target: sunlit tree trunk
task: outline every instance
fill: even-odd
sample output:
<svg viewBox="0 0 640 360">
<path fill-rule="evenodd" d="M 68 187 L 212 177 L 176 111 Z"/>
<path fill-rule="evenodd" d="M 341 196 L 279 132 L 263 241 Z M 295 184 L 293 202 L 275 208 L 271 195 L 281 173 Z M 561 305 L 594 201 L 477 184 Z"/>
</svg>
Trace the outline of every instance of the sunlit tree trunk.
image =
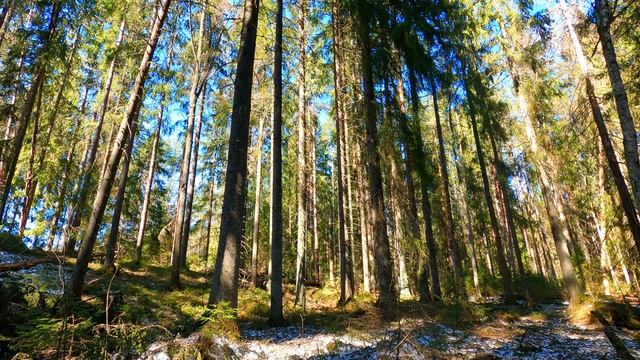
<svg viewBox="0 0 640 360">
<path fill-rule="evenodd" d="M 634 195 L 636 209 L 640 208 L 640 161 L 638 155 L 638 150 L 637 133 L 630 108 L 626 90 L 620 71 L 615 48 L 610 29 L 613 20 L 611 4 L 609 0 L 595 0 L 594 5 L 597 29 L 607 70 L 612 87 L 615 102 L 619 121 L 622 131 L 623 140 L 624 156 L 629 174 Z"/>
<path fill-rule="evenodd" d="M 186 195 L 184 221 L 183 226 L 181 244 L 180 250 L 181 250 L 180 258 L 182 262 L 181 266 L 185 269 L 187 268 L 186 258 L 187 258 L 188 245 L 191 229 L 191 222 L 195 188 L 196 177 L 198 170 L 198 160 L 200 144 L 201 133 L 204 120 L 204 110 L 206 95 L 206 77 L 201 79 L 200 84 L 198 109 L 196 117 L 196 123 L 194 131 L 194 138 L 190 162 L 187 193 Z"/>
<path fill-rule="evenodd" d="M 81 224 L 81 220 L 85 210 L 89 191 L 89 185 L 97 153 L 102 132 L 102 129 L 111 91 L 117 58 L 117 51 L 111 60 L 102 91 L 102 97 L 98 114 L 96 120 L 96 126 L 90 139 L 89 145 L 80 165 L 80 179 L 76 185 L 72 205 L 69 209 L 69 217 L 67 222 L 67 227 L 63 251 L 69 255 L 75 250 L 76 242 L 78 235 L 75 231 Z M 125 23 L 122 19 L 120 26 L 119 33 L 114 47 L 119 50 L 124 37 Z M 107 150 L 111 148 L 111 135 Z"/>
<path fill-rule="evenodd" d="M 161 141 L 161 131 L 164 118 L 164 103 L 161 103 L 158 121 L 154 135 L 152 147 L 146 179 L 144 197 L 136 239 L 136 244 L 134 256 L 134 261 L 138 263 L 142 261 L 142 250 L 145 230 L 146 228 L 153 187 L 153 183 L 157 164 L 158 149 Z"/>
<path fill-rule="evenodd" d="M 298 118 L 297 129 L 298 133 L 297 156 L 297 229 L 296 252 L 295 303 L 305 311 L 305 287 L 306 259 L 307 201 L 306 146 L 306 131 L 307 113 L 305 68 L 306 58 L 306 38 L 305 34 L 306 14 L 306 0 L 302 0 L 299 4 L 298 24 L 300 52 L 299 57 L 298 102 Z"/>
<path fill-rule="evenodd" d="M 41 131 L 40 120 L 42 109 L 42 94 L 43 90 L 42 86 L 38 92 L 38 98 L 35 105 L 33 120 L 31 139 L 31 148 L 29 152 L 29 157 L 27 161 L 27 171 L 25 179 L 25 190 L 28 192 L 35 183 L 35 175 L 34 168 L 35 166 L 39 135 Z M 24 230 L 26 226 L 28 215 L 28 209 L 25 214 L 24 209 L 29 208 L 31 205 L 32 198 L 27 195 L 24 200 L 23 210 L 20 217 L 19 232 L 20 236 L 24 236 Z"/>
<path fill-rule="evenodd" d="M 88 264 L 89 263 L 108 200 L 124 145 L 128 141 L 134 141 L 135 128 L 144 90 L 144 86 L 166 15 L 172 0 L 161 0 L 156 10 L 155 18 L 146 47 L 129 99 L 124 116 L 120 124 L 116 138 L 112 147 L 109 152 L 108 165 L 98 187 L 93 206 L 92 211 L 76 261 L 71 281 L 70 289 L 75 298 L 81 296 Z"/>
<path fill-rule="evenodd" d="M 245 0 L 240 43 L 235 81 L 228 156 L 219 240 L 212 284 L 208 305 L 213 306 L 221 301 L 227 301 L 233 308 L 237 307 L 240 258 L 245 214 L 247 170 L 247 157 L 249 137 L 249 124 L 251 108 L 251 99 L 258 20 L 259 0 Z"/>
<path fill-rule="evenodd" d="M 368 215 L 366 209 L 367 204 L 363 180 L 362 172 L 357 172 L 356 176 L 358 195 L 358 203 L 361 246 L 362 265 L 363 273 L 363 291 L 368 294 L 372 291 L 370 263 L 369 258 L 369 240 L 368 236 L 369 228 Z M 361 162 L 360 150 L 359 148 L 356 152 L 357 157 L 356 162 L 359 166 Z"/>
<path fill-rule="evenodd" d="M 252 234 L 251 270 L 251 281 L 254 286 L 258 286 L 258 248 L 259 244 L 260 212 L 261 207 L 260 202 L 260 195 L 262 188 L 261 183 L 262 185 L 262 153 L 264 130 L 264 116 L 260 116 L 258 131 L 255 148 L 256 168 L 256 182 L 254 206 L 254 212 Z"/>
<path fill-rule="evenodd" d="M 310 190 L 310 205 L 313 254 L 313 271 L 316 281 L 321 282 L 320 271 L 320 259 L 318 229 L 317 190 L 316 158 L 316 145 L 317 123 L 317 119 L 313 119 L 311 122 L 311 136 L 308 137 L 310 143 L 310 147 L 309 151 L 311 155 L 311 160 L 310 169 L 311 173 Z"/>
<path fill-rule="evenodd" d="M 103 270 L 107 271 L 113 266 L 118 243 L 120 222 L 124 205 L 127 180 L 129 175 L 129 171 L 135 138 L 137 130 L 137 125 L 134 125 L 126 145 L 124 156 L 121 160 L 120 169 L 120 174 L 119 178 L 115 204 L 114 204 L 111 227 L 108 239 L 105 245 L 105 253 L 103 265 Z M 138 117 L 139 113 L 135 116 Z"/>
<path fill-rule="evenodd" d="M 199 18 L 199 28 L 197 45 L 191 44 L 196 58 L 192 71 L 191 78 L 191 84 L 189 94 L 189 104 L 186 130 L 183 148 L 179 182 L 178 195 L 176 207 L 176 220 L 174 225 L 172 251 L 171 264 L 172 269 L 169 288 L 173 289 L 177 289 L 181 288 L 180 277 L 180 271 L 187 268 L 187 260 L 186 258 L 188 246 L 190 223 L 187 223 L 188 194 L 190 177 L 191 161 L 193 149 L 194 131 L 196 116 L 196 109 L 200 93 L 203 90 L 201 84 L 201 64 L 204 40 L 205 16 L 205 9 L 202 9 Z"/>
<path fill-rule="evenodd" d="M 605 155 L 615 183 L 621 202 L 624 212 L 629 224 L 629 228 L 633 237 L 637 251 L 640 251 L 640 223 L 638 219 L 634 202 L 625 182 L 616 154 L 607 129 L 605 121 L 592 84 L 586 59 L 583 52 L 582 47 L 570 21 L 565 13 L 565 24 L 568 29 L 583 79 L 585 83 L 585 88 L 593 117 L 603 146 Z M 633 146 L 633 150 L 628 142 L 624 140 L 625 156 L 635 157 L 635 160 L 627 164 L 629 168 L 632 179 L 632 184 L 636 184 L 634 179 L 635 173 L 631 173 L 631 168 L 635 167 L 638 163 L 637 145 Z M 631 129 L 625 129 L 630 124 L 624 124 L 623 129 L 623 134 L 625 138 L 629 136 L 636 142 L 636 134 L 631 125 Z M 616 105 L 620 104 L 624 108 L 624 100 L 621 93 L 614 89 L 614 96 L 616 99 Z M 622 122 L 632 121 L 631 117 L 626 118 L 623 110 L 620 120 Z M 613 50 L 612 44 L 608 44 L 612 47 L 609 49 L 604 48 L 605 53 Z M 622 84 L 615 84 L 615 73 L 612 82 L 615 87 Z M 561 0 L 561 5 L 566 11 L 566 6 L 563 0 Z M 610 64 L 607 64 L 610 75 L 613 68 L 610 69 Z M 612 58 L 606 60 L 613 65 Z M 624 91 L 624 87 L 619 90 Z"/>
</svg>

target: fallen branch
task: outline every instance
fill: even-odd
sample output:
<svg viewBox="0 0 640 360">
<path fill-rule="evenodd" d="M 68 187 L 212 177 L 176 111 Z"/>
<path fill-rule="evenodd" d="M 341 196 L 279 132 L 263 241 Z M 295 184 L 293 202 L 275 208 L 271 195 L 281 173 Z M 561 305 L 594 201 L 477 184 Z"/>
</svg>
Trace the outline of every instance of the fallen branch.
<svg viewBox="0 0 640 360">
<path fill-rule="evenodd" d="M 630 353 L 624 343 L 619 337 L 612 326 L 609 323 L 602 314 L 597 311 L 592 311 L 591 314 L 596 317 L 603 327 L 603 331 L 614 348 L 618 357 L 623 360 L 633 360 L 634 358 Z"/>
<path fill-rule="evenodd" d="M 56 263 L 59 261 L 53 257 L 43 257 L 16 263 L 0 264 L 0 272 L 15 271 L 27 269 L 43 263 Z"/>
</svg>

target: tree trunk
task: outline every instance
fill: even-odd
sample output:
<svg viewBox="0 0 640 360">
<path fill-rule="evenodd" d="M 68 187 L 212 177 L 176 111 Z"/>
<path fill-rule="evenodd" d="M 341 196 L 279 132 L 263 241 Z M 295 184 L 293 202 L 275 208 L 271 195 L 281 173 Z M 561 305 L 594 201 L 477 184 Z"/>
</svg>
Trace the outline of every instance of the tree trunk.
<svg viewBox="0 0 640 360">
<path fill-rule="evenodd" d="M 260 204 L 261 182 L 262 156 L 263 138 L 264 116 L 260 116 L 255 149 L 256 165 L 256 186 L 255 190 L 254 213 L 253 223 L 252 242 L 251 265 L 251 281 L 254 286 L 258 287 L 258 248 L 259 242 L 260 208 L 261 208 Z"/>
<path fill-rule="evenodd" d="M 68 185 L 71 169 L 71 164 L 75 155 L 75 149 L 77 142 L 75 137 L 74 140 L 67 154 L 64 164 L 64 168 L 59 186 L 60 192 L 55 206 L 54 213 L 50 222 L 50 228 L 47 240 L 47 251 L 52 251 L 54 244 L 55 237 L 57 236 L 59 228 L 59 222 L 63 212 L 64 206 Z"/>
<path fill-rule="evenodd" d="M 311 154 L 311 162 L 310 166 L 311 176 L 310 193 L 311 201 L 310 205 L 311 209 L 312 244 L 313 246 L 313 271 L 315 280 L 320 283 L 321 282 L 320 271 L 320 259 L 319 246 L 317 210 L 317 186 L 316 163 L 316 143 L 317 123 L 317 119 L 313 119 L 311 123 L 311 135 L 309 139 L 311 146 L 309 150 Z"/>
<path fill-rule="evenodd" d="M 594 11 L 596 18 L 596 26 L 602 48 L 602 50 L 612 88 L 618 116 L 622 132 L 623 140 L 624 156 L 629 174 L 635 200 L 635 205 L 636 209 L 640 208 L 640 162 L 638 154 L 637 132 L 635 128 L 624 83 L 622 79 L 614 45 L 610 30 L 611 23 L 613 22 L 609 0 L 595 0 Z"/>
<path fill-rule="evenodd" d="M 348 103 L 355 100 L 349 97 L 350 93 L 345 93 L 344 89 L 350 84 L 347 79 L 347 75 L 353 75 L 354 85 L 356 77 L 355 71 L 349 72 L 348 64 L 345 60 L 344 45 L 353 39 L 344 36 L 345 20 L 340 14 L 343 9 L 337 0 L 333 4 L 333 24 L 334 46 L 336 85 L 339 100 L 336 104 L 336 121 L 340 121 L 340 129 L 338 141 L 341 145 L 341 155 L 336 161 L 340 163 L 341 175 L 338 180 L 342 187 L 342 207 L 345 219 L 345 223 L 343 227 L 344 237 L 340 237 L 339 245 L 340 275 L 340 303 L 345 304 L 355 296 L 357 285 L 355 277 L 356 271 L 354 248 L 355 240 L 355 232 L 353 211 L 354 203 L 353 188 L 351 179 L 354 161 L 357 166 L 362 166 L 360 161 L 362 149 L 362 142 L 350 136 Z M 367 233 L 361 232 L 361 242 L 365 242 L 365 249 L 370 251 L 371 247 L 369 243 L 370 239 Z M 367 259 L 367 276 L 369 283 L 369 288 L 371 291 L 371 260 Z M 360 229 L 369 229 L 368 218 L 361 223 Z M 360 187 L 366 185 L 362 182 L 362 175 L 359 171 L 356 176 L 360 179 Z M 365 205 L 361 198 L 359 209 L 362 209 Z M 355 160 L 351 163 L 350 158 L 355 153 Z"/>
<path fill-rule="evenodd" d="M 33 203 L 38 181 L 35 175 L 42 170 L 50 141 L 51 135 L 53 131 L 58 112 L 68 80 L 80 38 L 79 32 L 77 32 L 75 41 L 72 47 L 70 56 L 65 63 L 65 69 L 62 75 L 62 82 L 57 92 L 52 110 L 48 120 L 46 130 L 43 138 L 40 142 L 40 151 L 34 163 L 30 163 L 29 172 L 26 178 L 24 204 L 22 209 L 19 230 L 20 236 L 23 236 L 31 207 Z M 80 111 L 81 117 L 84 112 L 86 106 L 88 91 L 90 89 L 86 88 Z"/>
<path fill-rule="evenodd" d="M 108 200 L 124 145 L 126 141 L 134 141 L 134 129 L 137 125 L 137 118 L 143 95 L 144 85 L 166 15 L 172 0 L 161 0 L 156 13 L 155 20 L 150 35 L 126 109 L 113 146 L 109 153 L 108 165 L 99 185 L 95 198 L 91 214 L 75 265 L 71 281 L 71 290 L 73 295 L 78 298 L 81 296 L 88 264 L 90 260 L 93 249 Z"/>
<path fill-rule="evenodd" d="M 186 223 L 187 202 L 190 173 L 191 156 L 193 147 L 194 127 L 196 112 L 196 108 L 199 96 L 201 75 L 200 59 L 202 52 L 202 47 L 204 35 L 204 26 L 205 10 L 203 9 L 200 16 L 197 52 L 195 52 L 197 59 L 192 69 L 187 124 L 182 155 L 178 194 L 176 206 L 176 221 L 174 225 L 171 262 L 171 274 L 169 286 L 170 289 L 181 289 L 180 276 L 180 269 L 186 269 L 186 258 L 189 234 L 184 229 L 190 230 L 190 224 Z"/>
<path fill-rule="evenodd" d="M 470 195 L 465 172 L 466 166 L 463 158 L 461 157 L 462 153 L 462 144 L 464 140 L 457 142 L 458 136 L 455 125 L 452 120 L 452 114 L 450 105 L 447 111 L 447 117 L 452 139 L 452 149 L 454 159 L 458 159 L 455 164 L 457 180 L 460 185 L 461 189 L 459 197 L 462 202 L 462 210 L 464 211 L 465 225 L 464 232 L 471 251 L 471 259 L 473 282 L 476 296 L 481 296 L 479 281 L 478 263 L 477 252 L 475 244 L 475 234 L 474 232 L 470 204 Z M 452 102 L 449 99 L 449 105 Z"/>
<path fill-rule="evenodd" d="M 118 36 L 115 43 L 116 53 L 111 60 L 104 87 L 102 97 L 100 108 L 97 118 L 97 122 L 87 150 L 80 166 L 81 175 L 74 194 L 77 194 L 73 200 L 73 204 L 69 209 L 69 221 L 67 221 L 67 231 L 63 252 L 70 254 L 75 250 L 77 235 L 69 230 L 78 228 L 81 223 L 82 216 L 86 207 L 87 198 L 89 191 L 89 184 L 91 180 L 91 175 L 99 145 L 105 115 L 107 110 L 117 57 L 117 50 L 119 50 L 124 37 L 125 23 L 124 18 L 121 22 Z"/>
<path fill-rule="evenodd" d="M 7 29 L 11 21 L 12 17 L 14 13 L 14 1 L 8 0 L 3 7 L 2 11 L 0 13 L 0 48 L 1 48 Z"/>
<path fill-rule="evenodd" d="M 1 195 L 0 202 L 0 223 L 2 223 L 5 215 L 5 210 L 11 190 L 12 182 L 15 172 L 18 160 L 34 106 L 38 92 L 44 82 L 46 70 L 46 66 L 44 58 L 52 45 L 60 18 L 63 3 L 60 1 L 55 1 L 52 6 L 50 18 L 47 31 L 43 33 L 39 40 L 42 45 L 37 51 L 35 55 L 35 63 L 33 79 L 24 101 L 17 124 L 14 138 L 7 157 L 7 165 L 5 176 L 0 182 Z"/>
<path fill-rule="evenodd" d="M 142 251 L 144 235 L 146 228 L 148 215 L 150 204 L 154 178 L 157 165 L 158 148 L 161 142 L 161 131 L 164 118 L 164 102 L 162 102 L 160 106 L 160 113 L 157 126 L 154 135 L 146 181 L 145 186 L 145 193 L 140 217 L 140 221 L 136 238 L 136 244 L 134 257 L 134 261 L 139 264 L 142 260 Z"/>
<path fill-rule="evenodd" d="M 193 145 L 191 152 L 188 187 L 186 196 L 184 221 L 182 235 L 181 245 L 180 250 L 181 267 L 187 270 L 187 263 L 186 263 L 188 247 L 188 242 L 190 234 L 192 213 L 194 197 L 195 185 L 196 177 L 198 169 L 198 159 L 202 126 L 204 121 L 203 117 L 204 113 L 204 104 L 206 97 L 206 79 L 202 79 L 202 87 L 199 94 L 200 98 L 198 106 L 198 112 L 196 120 L 197 124 L 195 130 Z"/>
<path fill-rule="evenodd" d="M 307 199 L 306 160 L 306 113 L 307 109 L 306 96 L 306 87 L 305 70 L 306 54 L 305 50 L 306 42 L 305 30 L 306 16 L 306 1 L 302 0 L 299 4 L 298 24 L 300 53 L 299 62 L 298 97 L 298 120 L 297 127 L 298 131 L 297 160 L 297 228 L 296 255 L 295 302 L 304 312 L 305 306 L 305 295 L 304 278 L 306 267 L 305 259 L 306 253 L 306 227 L 307 216 L 306 209 Z"/>
<path fill-rule="evenodd" d="M 273 79 L 274 83 L 273 102 L 272 147 L 271 202 L 270 227 L 271 231 L 270 268 L 270 305 L 269 322 L 273 325 L 279 325 L 284 322 L 283 311 L 282 276 L 282 65 L 283 15 L 283 0 L 277 0 L 275 39 Z"/>
<path fill-rule="evenodd" d="M 422 261 L 421 274 L 417 277 L 421 280 L 419 286 L 422 301 L 428 301 L 440 299 L 442 295 L 439 277 L 437 258 L 437 249 L 433 229 L 431 209 L 426 158 L 420 123 L 420 103 L 417 86 L 417 80 L 413 69 L 409 67 L 409 78 L 414 134 L 414 144 L 416 155 L 416 170 L 420 181 L 421 195 L 421 202 L 423 217 L 425 224 L 425 241 L 429 259 L 428 263 L 429 269 L 424 268 L 428 261 Z M 431 276 L 431 292 L 428 291 L 427 274 Z"/>
<path fill-rule="evenodd" d="M 371 274 L 369 258 L 369 251 L 370 253 L 368 235 L 369 225 L 368 220 L 369 218 L 366 209 L 367 205 L 366 196 L 366 191 L 362 173 L 363 172 L 359 171 L 356 174 L 359 204 L 358 208 L 359 212 L 360 231 L 363 274 L 363 289 L 365 293 L 370 293 L 373 287 L 371 281 Z M 359 167 L 361 163 L 361 150 L 357 148 L 357 163 Z"/>
<path fill-rule="evenodd" d="M 211 229 L 214 218 L 214 208 L 215 210 L 214 202 L 214 198 L 216 190 L 215 175 L 211 181 L 212 181 L 209 192 L 209 198 L 207 216 L 206 239 L 206 245 L 204 250 L 203 259 L 204 264 L 206 269 L 208 265 L 209 255 L 209 249 L 211 241 Z"/>
<path fill-rule="evenodd" d="M 493 203 L 487 172 L 485 161 L 476 121 L 476 116 L 475 101 L 472 97 L 465 78 L 465 88 L 467 96 L 467 103 L 469 107 L 469 111 L 478 160 L 480 167 L 483 184 L 483 188 L 485 200 L 488 210 L 491 223 L 493 239 L 496 247 L 496 252 L 498 264 L 498 269 L 502 278 L 504 295 L 507 303 L 514 303 L 515 301 L 511 276 L 508 266 L 505 259 L 505 254 L 496 214 Z"/>
<path fill-rule="evenodd" d="M 501 196 L 499 200 L 502 200 L 502 205 L 506 222 L 507 232 L 510 237 L 510 246 L 514 254 L 517 267 L 519 274 L 524 275 L 524 269 L 521 252 L 519 245 L 514 221 L 513 220 L 513 213 L 508 190 L 507 179 L 507 171 L 503 162 L 502 155 L 499 151 L 495 137 L 495 129 L 488 132 L 495 166 L 497 186 Z M 494 119 L 490 119 L 493 129 L 497 126 Z"/>
<path fill-rule="evenodd" d="M 450 193 L 449 176 L 447 166 L 447 162 L 444 145 L 444 140 L 440 118 L 438 102 L 438 90 L 434 79 L 430 78 L 436 125 L 436 131 L 438 139 L 438 156 L 440 167 L 440 175 L 443 182 L 443 187 L 445 211 L 445 230 L 454 270 L 454 279 L 457 295 L 465 295 L 464 275 L 462 265 L 462 261 L 458 243 L 455 236 L 455 229 Z"/>
<path fill-rule="evenodd" d="M 219 240 L 211 291 L 208 303 L 211 307 L 221 301 L 227 301 L 233 308 L 237 307 L 239 266 L 245 214 L 247 171 L 247 158 L 253 75 L 253 69 L 255 54 L 258 20 L 259 0 L 245 0 L 243 20 L 235 81 L 228 156 Z"/>
<path fill-rule="evenodd" d="M 113 208 L 113 212 L 109 237 L 105 245 L 105 253 L 103 265 L 103 270 L 108 271 L 113 267 L 118 244 L 120 222 L 125 200 L 126 187 L 133 149 L 137 129 L 137 125 L 135 122 L 132 128 L 131 135 L 127 141 L 124 157 L 121 159 L 120 174 L 118 182 L 118 186 L 115 203 Z"/>
<path fill-rule="evenodd" d="M 632 197 L 626 184 L 622 173 L 612 144 L 609 135 L 590 77 L 587 63 L 582 50 L 582 47 L 569 19 L 565 18 L 566 25 L 569 31 L 577 58 L 585 83 L 586 91 L 591 110 L 604 150 L 606 158 L 613 176 L 614 182 L 618 191 L 623 209 L 629 223 L 629 227 L 635 242 L 636 250 L 640 252 L 640 225 Z M 614 94 L 616 98 L 616 106 L 622 98 L 614 89 Z M 619 121 L 633 120 L 630 118 L 624 119 L 624 111 Z M 632 155 L 627 153 L 627 145 L 625 140 L 625 155 Z M 633 135 L 635 141 L 635 131 L 631 130 Z M 637 147 L 632 151 L 635 151 L 637 160 Z M 633 162 L 626 165 L 633 167 Z M 611 77 L 611 69 L 607 65 Z M 563 0 L 561 5 L 566 8 Z M 609 62 L 614 59 L 610 59 L 606 61 Z M 626 132 L 623 127 L 623 134 Z"/>
<path fill-rule="evenodd" d="M 367 157 L 366 159 L 369 178 L 369 184 L 371 210 L 370 214 L 373 227 L 373 236 L 375 244 L 377 279 L 379 291 L 377 305 L 385 310 L 390 311 L 396 307 L 397 299 L 395 281 L 392 273 L 393 269 L 385 215 L 382 176 L 380 166 L 380 156 L 378 152 L 378 141 L 376 106 L 373 72 L 371 39 L 369 21 L 364 2 L 359 2 L 359 10 L 358 8 L 362 68 L 364 103 L 364 109 Z"/>
</svg>

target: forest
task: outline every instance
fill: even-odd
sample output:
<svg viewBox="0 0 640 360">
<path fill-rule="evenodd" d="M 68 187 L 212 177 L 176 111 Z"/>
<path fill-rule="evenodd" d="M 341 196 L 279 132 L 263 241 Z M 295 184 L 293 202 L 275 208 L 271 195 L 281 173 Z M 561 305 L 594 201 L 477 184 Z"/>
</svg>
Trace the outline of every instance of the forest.
<svg viewBox="0 0 640 360">
<path fill-rule="evenodd" d="M 0 0 L 0 359 L 640 359 L 640 155 L 635 122 L 640 116 L 640 1 L 629 0 Z"/>
</svg>

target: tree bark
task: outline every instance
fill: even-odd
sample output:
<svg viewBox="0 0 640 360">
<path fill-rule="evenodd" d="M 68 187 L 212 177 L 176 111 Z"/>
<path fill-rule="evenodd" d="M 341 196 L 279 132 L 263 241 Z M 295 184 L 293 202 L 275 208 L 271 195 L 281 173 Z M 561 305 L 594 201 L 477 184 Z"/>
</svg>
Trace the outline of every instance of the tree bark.
<svg viewBox="0 0 640 360">
<path fill-rule="evenodd" d="M 269 322 L 273 325 L 279 325 L 284 323 L 282 289 L 282 64 L 283 16 L 283 0 L 277 0 L 274 59 L 273 79 L 274 83 L 273 102 L 272 146 L 271 203 L 270 226 L 271 234 L 270 265 L 270 303 Z"/>
<path fill-rule="evenodd" d="M 142 260 L 142 251 L 145 229 L 146 231 L 147 220 L 151 199 L 154 178 L 157 165 L 157 159 L 159 146 L 161 142 L 161 131 L 164 118 L 164 100 L 160 105 L 160 112 L 154 136 L 145 186 L 145 193 L 140 217 L 140 221 L 136 238 L 136 244 L 134 256 L 134 261 L 139 264 Z"/>
<path fill-rule="evenodd" d="M 635 205 L 636 209 L 640 209 L 640 163 L 638 152 L 637 132 L 634 124 L 624 83 L 622 78 L 610 29 L 613 20 L 609 0 L 595 0 L 595 5 L 596 25 L 609 78 L 611 83 L 618 116 L 622 132 L 623 140 L 624 156 L 629 174 L 635 200 Z"/>
<path fill-rule="evenodd" d="M 134 141 L 134 129 L 137 125 L 137 118 L 142 99 L 146 79 L 166 15 L 172 0 L 161 0 L 156 12 L 155 18 L 148 41 L 125 112 L 125 115 L 121 121 L 115 141 L 109 153 L 108 165 L 99 185 L 83 241 L 78 254 L 71 281 L 71 291 L 74 296 L 80 298 L 84 284 L 84 280 L 93 249 L 108 200 L 124 145 L 126 141 Z"/>
<path fill-rule="evenodd" d="M 358 9 L 363 85 L 365 127 L 367 156 L 366 160 L 368 169 L 371 210 L 370 214 L 373 226 L 373 236 L 375 244 L 377 279 L 379 292 L 376 305 L 388 311 L 395 309 L 397 301 L 396 287 L 393 275 L 393 269 L 385 216 L 382 177 L 380 166 L 380 156 L 378 152 L 378 141 L 376 106 L 373 72 L 371 39 L 368 10 L 366 4 L 360 0 Z"/>
<path fill-rule="evenodd" d="M 118 187 L 116 195 L 116 199 L 114 204 L 110 231 L 108 240 L 105 244 L 105 253 L 103 265 L 103 270 L 108 271 L 113 267 L 118 244 L 119 232 L 121 218 L 125 200 L 127 180 L 133 151 L 134 142 L 137 131 L 137 125 L 135 122 L 126 145 L 124 156 L 121 160 L 120 169 L 120 175 L 118 181 Z"/>
<path fill-rule="evenodd" d="M 256 166 L 256 183 L 255 194 L 252 239 L 251 268 L 251 282 L 254 286 L 258 287 L 258 255 L 260 218 L 260 195 L 262 186 L 261 185 L 262 178 L 261 174 L 262 170 L 262 152 L 264 132 L 264 116 L 260 116 L 258 131 L 255 148 Z"/>
<path fill-rule="evenodd" d="M 258 20 L 259 0 L 245 0 L 242 28 L 235 81 L 228 156 L 223 205 L 218 248 L 208 305 L 213 306 L 221 301 L 227 301 L 233 308 L 237 307 L 240 255 L 244 224 L 245 213 L 247 170 L 247 157 L 253 76 Z"/>
<path fill-rule="evenodd" d="M 297 129 L 298 133 L 297 156 L 297 226 L 296 253 L 295 303 L 304 311 L 305 307 L 305 292 L 304 281 L 306 266 L 305 260 L 306 254 L 306 244 L 307 216 L 306 209 L 307 199 L 306 148 L 306 113 L 307 109 L 306 96 L 305 70 L 306 55 L 305 51 L 306 41 L 305 31 L 306 15 L 306 0 L 302 0 L 299 4 L 298 24 L 300 53 L 299 60 L 298 101 L 298 118 Z"/>
<path fill-rule="evenodd" d="M 199 94 L 200 98 L 198 106 L 198 113 L 196 119 L 196 126 L 194 136 L 193 147 L 191 151 L 191 155 L 188 186 L 186 196 L 184 221 L 182 233 L 182 237 L 180 250 L 181 250 L 180 258 L 182 262 L 180 266 L 184 269 L 187 269 L 187 265 L 186 261 L 188 248 L 188 244 L 191 228 L 191 223 L 196 177 L 198 169 L 198 160 L 202 127 L 204 120 L 204 103 L 206 99 L 206 79 L 202 79 L 203 84 Z"/>
</svg>

